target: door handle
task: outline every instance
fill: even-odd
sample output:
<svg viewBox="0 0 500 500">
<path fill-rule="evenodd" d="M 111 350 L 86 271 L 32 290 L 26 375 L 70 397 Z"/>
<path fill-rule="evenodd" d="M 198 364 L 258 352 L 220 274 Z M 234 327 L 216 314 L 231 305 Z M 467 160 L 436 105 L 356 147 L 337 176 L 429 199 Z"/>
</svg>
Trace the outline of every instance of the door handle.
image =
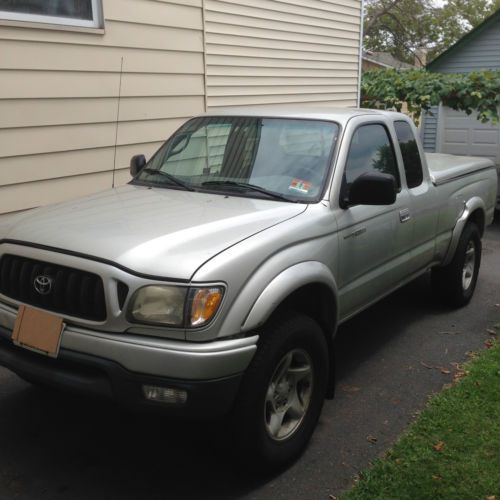
<svg viewBox="0 0 500 500">
<path fill-rule="evenodd" d="M 409 208 L 405 208 L 405 209 L 400 210 L 399 213 L 400 222 L 403 223 L 408 222 L 411 218 L 411 216 Z"/>
</svg>

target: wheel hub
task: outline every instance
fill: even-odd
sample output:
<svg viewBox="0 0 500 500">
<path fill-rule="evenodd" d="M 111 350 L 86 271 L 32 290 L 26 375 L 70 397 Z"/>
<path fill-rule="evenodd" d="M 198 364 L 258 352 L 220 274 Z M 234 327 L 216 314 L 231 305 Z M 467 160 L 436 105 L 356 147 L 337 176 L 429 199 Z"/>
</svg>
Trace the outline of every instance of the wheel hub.
<svg viewBox="0 0 500 500">
<path fill-rule="evenodd" d="M 264 408 L 265 427 L 268 434 L 273 440 L 282 440 L 291 436 L 299 427 L 308 409 L 311 395 L 313 380 L 312 362 L 308 353 L 302 349 L 294 349 L 287 353 L 278 364 L 269 383 Z"/>
<path fill-rule="evenodd" d="M 471 285 L 473 279 L 475 266 L 476 256 L 476 251 L 474 241 L 469 241 L 466 249 L 465 256 L 464 264 L 462 272 L 462 284 L 463 290 L 467 290 Z"/>
</svg>

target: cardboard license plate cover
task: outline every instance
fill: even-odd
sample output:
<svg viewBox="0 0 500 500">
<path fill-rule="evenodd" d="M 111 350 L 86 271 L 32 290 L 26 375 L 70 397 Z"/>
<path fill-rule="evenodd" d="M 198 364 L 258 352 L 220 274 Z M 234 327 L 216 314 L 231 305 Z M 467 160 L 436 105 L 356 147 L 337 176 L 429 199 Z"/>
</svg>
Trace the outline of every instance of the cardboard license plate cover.
<svg viewBox="0 0 500 500">
<path fill-rule="evenodd" d="M 17 345 L 51 357 L 56 357 L 58 356 L 61 339 L 64 326 L 63 319 L 53 314 L 43 311 L 37 310 L 27 306 L 21 305 L 18 312 L 12 335 L 13 342 Z"/>
</svg>

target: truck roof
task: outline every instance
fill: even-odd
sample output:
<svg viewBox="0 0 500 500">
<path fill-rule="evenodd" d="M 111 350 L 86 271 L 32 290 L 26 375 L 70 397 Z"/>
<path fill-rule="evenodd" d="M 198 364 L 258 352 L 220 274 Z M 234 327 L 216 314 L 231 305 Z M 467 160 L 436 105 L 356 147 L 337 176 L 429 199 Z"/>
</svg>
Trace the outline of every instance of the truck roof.
<svg viewBox="0 0 500 500">
<path fill-rule="evenodd" d="M 355 116 L 372 115 L 400 117 L 406 116 L 396 112 L 362 108 L 337 108 L 329 106 L 289 106 L 264 106 L 216 108 L 202 115 L 203 116 L 243 116 L 256 117 L 279 118 L 291 118 L 302 119 L 325 120 L 334 121 L 341 124 L 345 124 L 350 119 Z"/>
</svg>

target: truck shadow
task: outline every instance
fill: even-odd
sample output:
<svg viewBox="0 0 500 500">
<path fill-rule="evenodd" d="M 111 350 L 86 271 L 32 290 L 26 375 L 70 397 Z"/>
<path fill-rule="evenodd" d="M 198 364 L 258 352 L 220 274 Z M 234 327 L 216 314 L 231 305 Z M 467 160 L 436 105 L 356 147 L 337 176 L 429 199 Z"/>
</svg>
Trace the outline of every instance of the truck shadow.
<svg viewBox="0 0 500 500">
<path fill-rule="evenodd" d="M 350 320 L 339 327 L 335 341 L 336 363 L 336 378 L 338 383 L 343 377 L 360 365 L 368 358 L 376 356 L 378 351 L 395 337 L 402 334 L 405 328 L 423 315 L 437 315 L 449 312 L 449 310 L 438 303 L 431 293 L 430 274 L 427 273 L 387 297 Z"/>
</svg>

